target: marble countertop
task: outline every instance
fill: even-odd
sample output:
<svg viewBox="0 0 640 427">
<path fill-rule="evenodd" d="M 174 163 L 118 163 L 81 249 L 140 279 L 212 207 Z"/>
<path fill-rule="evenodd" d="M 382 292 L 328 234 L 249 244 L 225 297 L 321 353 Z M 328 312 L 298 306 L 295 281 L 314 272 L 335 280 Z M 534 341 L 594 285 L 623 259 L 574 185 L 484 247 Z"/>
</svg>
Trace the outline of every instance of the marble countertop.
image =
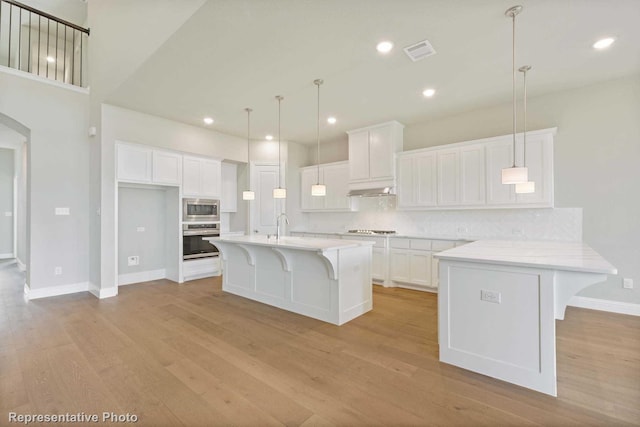
<svg viewBox="0 0 640 427">
<path fill-rule="evenodd" d="M 346 236 L 363 237 L 372 237 L 377 238 L 381 237 L 390 238 L 410 238 L 434 240 L 461 241 L 473 241 L 473 239 L 460 237 L 436 235 L 414 234 L 364 234 L 350 233 L 343 231 L 338 231 L 334 232 L 330 231 L 310 231 L 292 230 L 291 233 L 306 233 L 311 234 L 334 235 Z"/>
<path fill-rule="evenodd" d="M 617 274 L 617 269 L 586 244 L 579 242 L 531 241 L 489 240 L 481 240 L 435 254 L 434 257 L 446 260 L 453 260 L 510 265 L 559 270 L 575 271 L 602 274 Z"/>
<path fill-rule="evenodd" d="M 208 238 L 204 240 L 209 240 L 215 244 L 217 242 L 224 242 L 240 244 L 264 246 L 293 249 L 312 251 L 329 251 L 360 246 L 373 246 L 375 242 L 370 241 L 339 239 L 326 239 L 284 236 L 278 240 L 274 237 L 269 238 L 263 235 L 254 235 L 250 236 L 235 236 Z"/>
</svg>

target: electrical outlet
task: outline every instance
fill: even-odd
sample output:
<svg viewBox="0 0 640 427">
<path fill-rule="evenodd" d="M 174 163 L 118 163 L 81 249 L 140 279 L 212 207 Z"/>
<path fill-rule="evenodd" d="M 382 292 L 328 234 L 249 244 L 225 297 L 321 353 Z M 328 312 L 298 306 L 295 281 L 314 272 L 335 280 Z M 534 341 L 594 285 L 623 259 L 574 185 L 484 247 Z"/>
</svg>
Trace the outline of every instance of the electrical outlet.
<svg viewBox="0 0 640 427">
<path fill-rule="evenodd" d="M 633 279 L 631 278 L 623 278 L 623 288 L 628 289 L 633 289 Z"/>
<path fill-rule="evenodd" d="M 136 228 L 136 231 L 139 232 L 145 232 L 146 229 L 144 228 L 146 227 L 140 226 Z"/>
<path fill-rule="evenodd" d="M 130 256 L 126 259 L 128 260 L 128 266 L 134 266 L 139 265 L 139 256 Z"/>
<path fill-rule="evenodd" d="M 481 291 L 481 300 L 488 302 L 501 304 L 501 293 L 496 291 L 482 290 Z"/>
<path fill-rule="evenodd" d="M 13 216 L 13 212 L 9 211 L 7 211 L 4 213 L 5 217 L 11 217 Z"/>
<path fill-rule="evenodd" d="M 63 207 L 57 207 L 59 208 L 55 208 L 55 215 L 70 215 L 70 208 L 66 207 L 62 208 Z"/>
<path fill-rule="evenodd" d="M 54 275 L 58 276 L 61 275 L 62 275 L 62 267 L 60 266 L 58 266 L 54 268 Z"/>
</svg>

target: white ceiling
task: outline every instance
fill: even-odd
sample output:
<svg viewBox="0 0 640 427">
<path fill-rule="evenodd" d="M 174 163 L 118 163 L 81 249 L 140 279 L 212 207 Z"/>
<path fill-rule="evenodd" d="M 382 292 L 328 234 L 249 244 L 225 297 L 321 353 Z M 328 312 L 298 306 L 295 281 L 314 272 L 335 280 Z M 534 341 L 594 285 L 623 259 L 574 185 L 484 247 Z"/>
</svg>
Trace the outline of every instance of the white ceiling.
<svg viewBox="0 0 640 427">
<path fill-rule="evenodd" d="M 216 119 L 212 129 L 238 136 L 246 136 L 246 107 L 253 107 L 252 134 L 257 138 L 277 131 L 277 103 L 274 95 L 282 95 L 282 139 L 311 143 L 315 142 L 316 92 L 313 79 L 323 78 L 321 116 L 336 115 L 338 124 L 331 126 L 323 124 L 321 139 L 328 140 L 341 136 L 347 130 L 392 119 L 409 124 L 509 101 L 511 94 L 511 22 L 503 12 L 515 4 L 523 4 L 524 11 L 517 19 L 517 66 L 528 64 L 534 66 L 528 77 L 530 97 L 640 72 L 640 0 L 256 0 L 209 0 L 107 99 L 113 104 L 199 126 L 206 115 Z M 406 57 L 401 48 L 427 38 L 437 51 L 436 55 L 415 63 Z M 590 45 L 603 36 L 615 36 L 618 40 L 608 51 L 595 51 Z M 392 40 L 396 46 L 390 55 L 382 56 L 375 51 L 376 43 L 384 39 Z M 438 91 L 432 99 L 422 98 L 421 91 L 431 86 Z"/>
</svg>

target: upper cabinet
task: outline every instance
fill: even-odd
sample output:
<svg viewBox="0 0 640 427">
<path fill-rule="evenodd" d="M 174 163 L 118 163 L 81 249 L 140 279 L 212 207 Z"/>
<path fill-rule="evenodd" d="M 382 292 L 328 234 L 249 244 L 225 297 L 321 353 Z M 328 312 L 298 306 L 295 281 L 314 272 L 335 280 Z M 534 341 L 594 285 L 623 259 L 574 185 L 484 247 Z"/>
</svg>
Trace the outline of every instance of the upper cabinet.
<svg viewBox="0 0 640 427">
<path fill-rule="evenodd" d="M 117 142 L 116 147 L 116 176 L 118 181 L 124 182 L 179 186 L 182 180 L 182 155 L 170 151 L 155 149 L 141 145 Z"/>
<path fill-rule="evenodd" d="M 349 179 L 352 188 L 363 188 L 379 186 L 395 186 L 395 153 L 402 151 L 403 139 L 403 125 L 395 121 L 382 124 L 359 129 L 348 132 L 349 140 Z"/>
<path fill-rule="evenodd" d="M 318 171 L 318 166 L 310 166 L 305 168 L 301 168 L 301 210 L 306 211 L 346 211 L 351 210 L 351 200 L 347 195 L 349 190 L 348 186 L 349 174 L 349 162 L 337 162 L 328 164 L 321 164 Z M 318 172 L 319 174 L 319 181 L 326 186 L 326 195 L 321 197 L 311 195 L 311 186 L 318 182 Z"/>
<path fill-rule="evenodd" d="M 402 209 L 445 209 L 538 207 L 553 207 L 553 137 L 557 129 L 553 128 L 527 133 L 526 164 L 529 170 L 529 179 L 535 182 L 535 192 L 530 194 L 515 194 L 515 185 L 504 185 L 501 181 L 501 170 L 513 164 L 513 143 L 510 135 L 401 153 L 398 157 L 398 207 Z M 518 150 L 522 153 L 523 142 L 520 134 L 517 141 Z M 522 164 L 524 158 L 520 157 L 517 164 Z"/>
<path fill-rule="evenodd" d="M 237 164 L 222 162 L 221 167 L 222 186 L 221 191 L 221 204 L 220 206 L 221 212 L 237 212 Z"/>
<path fill-rule="evenodd" d="M 183 156 L 183 195 L 186 197 L 203 197 L 217 199 L 221 198 L 221 161 L 206 158 L 189 156 Z"/>
</svg>

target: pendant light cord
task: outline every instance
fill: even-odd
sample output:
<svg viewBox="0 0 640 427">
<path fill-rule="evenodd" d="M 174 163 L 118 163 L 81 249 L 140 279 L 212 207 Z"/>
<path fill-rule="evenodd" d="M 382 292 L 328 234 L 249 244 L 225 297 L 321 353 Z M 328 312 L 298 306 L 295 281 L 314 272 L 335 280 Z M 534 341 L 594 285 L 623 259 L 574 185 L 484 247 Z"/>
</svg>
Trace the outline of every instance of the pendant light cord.
<svg viewBox="0 0 640 427">
<path fill-rule="evenodd" d="M 323 82 L 322 80 L 318 79 L 313 82 L 317 87 L 317 185 L 320 185 L 320 178 L 319 180 L 320 172 L 320 167 L 319 169 L 320 162 L 320 157 L 319 159 L 320 152 L 319 141 L 320 119 L 320 86 Z"/>
<path fill-rule="evenodd" d="M 515 23 L 516 19 L 516 13 L 512 13 L 512 70 L 513 74 L 512 78 L 513 100 L 513 167 L 516 168 L 516 139 L 517 125 L 516 102 L 516 69 L 515 62 L 516 64 L 515 53 L 515 31 L 516 27 Z"/>
<path fill-rule="evenodd" d="M 281 102 L 283 98 L 282 96 L 275 96 L 278 101 L 278 188 L 281 188 Z"/>
<path fill-rule="evenodd" d="M 251 178 L 250 157 L 251 159 L 250 152 L 250 114 L 253 110 L 250 108 L 244 108 L 247 113 L 247 143 L 248 165 L 248 180 L 249 186 L 248 184 L 249 192 L 251 189 Z"/>
<path fill-rule="evenodd" d="M 526 75 L 528 70 L 526 68 L 521 72 L 523 72 L 524 88 L 523 110 L 524 114 L 524 128 L 523 151 L 523 166 L 527 167 L 526 166 L 526 147 L 527 139 L 526 141 L 527 135 L 527 88 Z"/>
</svg>

